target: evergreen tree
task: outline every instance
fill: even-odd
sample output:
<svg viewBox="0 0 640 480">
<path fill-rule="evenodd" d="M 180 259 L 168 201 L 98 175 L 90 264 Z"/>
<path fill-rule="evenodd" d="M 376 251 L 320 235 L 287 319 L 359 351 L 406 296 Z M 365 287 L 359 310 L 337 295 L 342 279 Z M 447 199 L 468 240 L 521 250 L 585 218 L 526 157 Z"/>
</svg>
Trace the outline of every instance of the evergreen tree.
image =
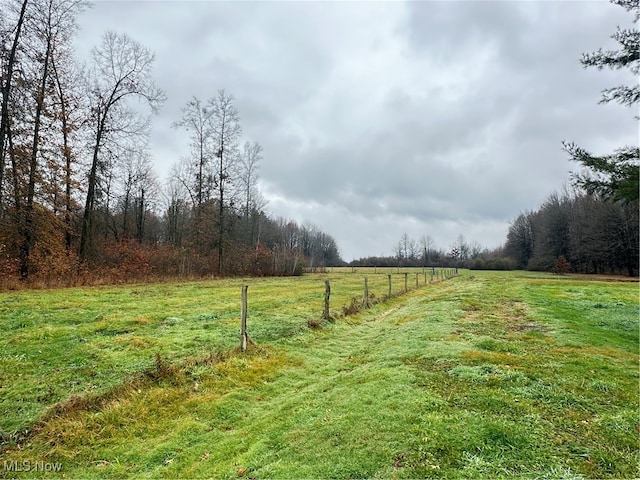
<svg viewBox="0 0 640 480">
<path fill-rule="evenodd" d="M 574 185 L 585 189 L 588 193 L 600 195 L 604 198 L 616 201 L 631 202 L 638 201 L 640 188 L 639 174 L 640 160 L 640 149 L 636 146 L 623 146 L 610 155 L 596 156 L 572 143 L 564 143 L 565 150 L 570 154 L 571 159 L 584 167 L 584 171 L 573 176 Z M 595 67 L 600 70 L 606 67 L 613 69 L 629 68 L 636 77 L 640 74 L 640 31 L 635 28 L 619 28 L 612 36 L 622 47 L 616 51 L 600 49 L 596 52 L 583 54 L 581 62 L 584 67 Z M 606 89 L 602 93 L 600 104 L 614 101 L 626 106 L 632 106 L 640 102 L 640 83 L 632 86 L 622 85 Z M 640 17 L 640 0 L 612 0 L 612 2 L 634 13 L 636 25 Z"/>
</svg>

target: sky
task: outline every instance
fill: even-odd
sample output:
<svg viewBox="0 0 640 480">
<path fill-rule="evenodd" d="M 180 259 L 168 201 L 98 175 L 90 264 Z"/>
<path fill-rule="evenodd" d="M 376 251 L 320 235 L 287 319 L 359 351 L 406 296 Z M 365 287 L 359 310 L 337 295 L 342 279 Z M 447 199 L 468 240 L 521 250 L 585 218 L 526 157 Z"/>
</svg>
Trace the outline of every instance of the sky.
<svg viewBox="0 0 640 480">
<path fill-rule="evenodd" d="M 187 134 L 170 126 L 181 117 L 181 109 L 193 96 L 205 101 L 222 89 L 234 96 L 240 114 L 244 140 L 257 141 L 263 146 L 259 185 L 269 214 L 316 225 L 335 239 L 345 261 L 372 255 L 390 255 L 404 233 L 417 241 L 423 235 L 430 236 L 437 247 L 447 251 L 459 236 L 492 249 L 504 243 L 510 222 L 522 212 L 537 209 L 548 195 L 569 185 L 569 172 L 577 169 L 562 148 L 562 140 L 572 141 L 596 154 L 610 153 L 619 146 L 638 144 L 637 111 L 615 104 L 598 105 L 602 89 L 638 81 L 628 71 L 584 69 L 579 62 L 582 52 L 619 48 L 611 36 L 618 26 L 632 26 L 633 15 L 605 1 L 412 1 L 408 2 L 156 1 L 98 1 L 78 19 L 77 54 L 84 59 L 106 30 L 125 33 L 155 52 L 154 78 L 168 98 L 153 122 L 150 146 L 155 169 L 161 180 L 167 179 L 172 165 L 189 154 Z"/>
</svg>

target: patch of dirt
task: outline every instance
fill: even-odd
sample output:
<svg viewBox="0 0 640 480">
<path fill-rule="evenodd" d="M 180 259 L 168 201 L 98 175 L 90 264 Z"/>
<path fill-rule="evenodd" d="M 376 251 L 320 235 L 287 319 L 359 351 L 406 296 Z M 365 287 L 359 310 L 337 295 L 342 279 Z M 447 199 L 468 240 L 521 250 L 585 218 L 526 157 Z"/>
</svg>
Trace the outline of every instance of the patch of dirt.
<svg viewBox="0 0 640 480">
<path fill-rule="evenodd" d="M 575 274 L 569 276 L 574 279 L 597 281 L 620 282 L 640 282 L 640 277 L 632 277 L 620 275 L 588 274 Z"/>
<path fill-rule="evenodd" d="M 511 325 L 511 329 L 518 331 L 527 331 L 534 330 L 542 333 L 546 333 L 550 331 L 550 329 L 535 322 L 528 322 L 523 324 Z"/>
</svg>

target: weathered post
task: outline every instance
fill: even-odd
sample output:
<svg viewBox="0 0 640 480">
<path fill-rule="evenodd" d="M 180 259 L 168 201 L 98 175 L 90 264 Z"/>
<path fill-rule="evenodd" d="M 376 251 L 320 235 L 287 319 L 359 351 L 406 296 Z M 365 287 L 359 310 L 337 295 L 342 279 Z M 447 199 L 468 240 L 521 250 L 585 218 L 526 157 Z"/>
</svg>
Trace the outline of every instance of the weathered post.
<svg viewBox="0 0 640 480">
<path fill-rule="evenodd" d="M 390 274 L 388 274 L 388 297 L 391 297 L 392 291 L 392 283 L 391 279 L 392 275 Z"/>
<path fill-rule="evenodd" d="M 416 288 L 420 287 L 419 286 L 419 273 L 416 273 L 415 281 L 416 285 Z"/>
<path fill-rule="evenodd" d="M 242 352 L 246 351 L 247 346 L 248 342 L 247 325 L 247 295 L 248 285 L 242 285 L 241 302 L 241 323 L 240 344 Z"/>
<path fill-rule="evenodd" d="M 405 272 L 404 275 L 404 288 L 405 292 L 408 291 L 408 273 Z"/>
<path fill-rule="evenodd" d="M 369 298 L 368 283 L 368 279 L 366 276 L 364 279 L 364 295 L 363 304 L 366 309 L 370 306 Z"/>
<path fill-rule="evenodd" d="M 330 280 L 326 279 L 325 283 L 324 308 L 323 317 L 326 321 L 330 319 L 330 314 L 329 305 L 331 288 L 330 287 Z"/>
</svg>

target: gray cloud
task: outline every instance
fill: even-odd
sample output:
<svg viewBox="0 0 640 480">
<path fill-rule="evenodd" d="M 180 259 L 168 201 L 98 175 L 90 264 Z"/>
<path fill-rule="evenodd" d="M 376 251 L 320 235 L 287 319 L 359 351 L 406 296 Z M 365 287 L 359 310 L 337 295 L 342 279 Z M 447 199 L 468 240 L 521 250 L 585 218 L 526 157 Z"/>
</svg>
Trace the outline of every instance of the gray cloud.
<svg viewBox="0 0 640 480">
<path fill-rule="evenodd" d="M 180 107 L 194 95 L 206 100 L 222 87 L 236 97 L 246 138 L 259 141 L 264 148 L 261 184 L 271 213 L 315 223 L 335 237 L 346 259 L 372 254 L 388 254 L 404 231 L 414 237 L 430 234 L 442 248 L 447 248 L 460 233 L 491 248 L 504 240 L 509 221 L 521 211 L 536 208 L 549 193 L 566 183 L 571 166 L 561 148 L 561 140 L 571 140 L 603 154 L 623 144 L 637 142 L 637 126 L 632 112 L 616 105 L 597 105 L 600 91 L 608 86 L 635 81 L 628 73 L 583 70 L 578 62 L 582 52 L 615 46 L 609 38 L 618 24 L 628 24 L 632 17 L 616 6 L 601 2 L 433 2 L 394 3 L 316 2 L 100 2 L 80 19 L 79 54 L 83 56 L 106 28 L 126 32 L 157 52 L 156 81 L 167 93 L 169 100 L 154 123 L 153 154 L 159 173 L 165 177 L 172 163 L 189 152 L 183 134 L 169 127 L 180 116 Z"/>
</svg>

